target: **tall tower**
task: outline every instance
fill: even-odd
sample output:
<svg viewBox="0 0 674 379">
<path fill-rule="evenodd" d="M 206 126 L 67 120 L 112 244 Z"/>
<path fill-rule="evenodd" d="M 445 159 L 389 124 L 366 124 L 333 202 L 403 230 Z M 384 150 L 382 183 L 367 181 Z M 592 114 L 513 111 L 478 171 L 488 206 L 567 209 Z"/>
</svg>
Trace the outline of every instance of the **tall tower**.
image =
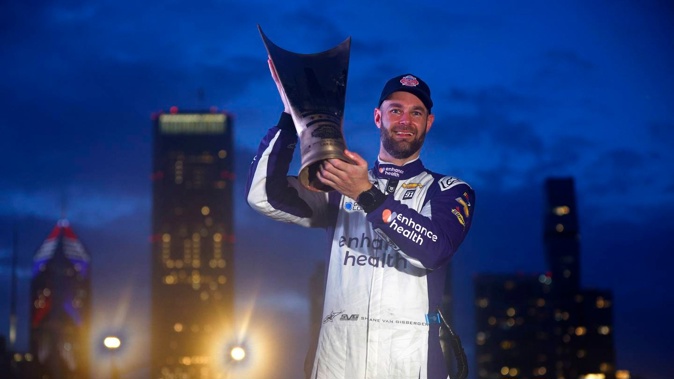
<svg viewBox="0 0 674 379">
<path fill-rule="evenodd" d="M 90 257 L 66 220 L 60 220 L 36 252 L 33 261 L 33 270 L 31 286 L 31 298 L 32 302 L 31 313 L 30 348 L 38 363 L 38 377 L 46 379 L 89 379 L 89 344 L 91 300 L 90 293 Z"/>
<path fill-rule="evenodd" d="M 575 293 L 580 287 L 580 258 L 578 214 L 576 206 L 574 183 L 573 178 L 548 178 L 545 183 L 546 205 L 545 214 L 544 239 L 547 262 L 554 281 L 553 290 L 565 293 Z"/>
<path fill-rule="evenodd" d="M 554 322 L 553 336 L 556 346 L 556 366 L 553 373 L 558 377 L 573 378 L 588 373 L 601 373 L 607 378 L 614 378 L 616 372 L 613 334 L 612 311 L 612 295 L 611 291 L 582 288 L 580 280 L 580 239 L 578 215 L 573 178 L 548 178 L 545 183 L 546 201 L 544 235 L 545 250 L 549 269 L 552 275 L 550 304 L 554 309 Z"/>
<path fill-rule="evenodd" d="M 163 112 L 153 116 L 154 138 L 153 167 L 152 256 L 151 379 L 214 379 L 222 372 L 226 346 L 231 341 L 234 306 L 233 271 L 233 162 L 231 117 L 222 111 L 182 112 L 173 107 L 167 114 Z"/>
<path fill-rule="evenodd" d="M 557 365 L 554 369 L 554 374 L 558 377 L 577 377 L 579 374 L 576 354 L 581 348 L 581 338 L 574 332 L 581 323 L 581 315 L 579 311 L 578 301 L 581 297 L 580 290 L 580 262 L 579 230 L 573 178 L 550 178 L 545 181 L 546 202 L 545 207 L 544 242 L 547 261 L 552 277 L 551 289 L 553 294 L 551 300 L 554 310 L 555 325 L 553 335 L 553 342 L 557 346 L 556 357 Z"/>
</svg>

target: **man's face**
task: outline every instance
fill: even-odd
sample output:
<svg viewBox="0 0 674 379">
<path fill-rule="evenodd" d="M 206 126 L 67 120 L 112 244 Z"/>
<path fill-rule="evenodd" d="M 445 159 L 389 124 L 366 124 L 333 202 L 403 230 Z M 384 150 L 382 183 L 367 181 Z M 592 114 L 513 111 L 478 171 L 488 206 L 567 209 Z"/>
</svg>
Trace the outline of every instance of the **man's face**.
<svg viewBox="0 0 674 379">
<path fill-rule="evenodd" d="M 417 156 L 424 142 L 426 134 L 433 121 L 433 115 L 429 115 L 428 111 L 419 98 L 407 92 L 394 92 L 379 108 L 379 114 L 375 113 L 375 122 L 379 128 L 382 147 L 388 155 L 392 158 L 405 160 Z"/>
</svg>

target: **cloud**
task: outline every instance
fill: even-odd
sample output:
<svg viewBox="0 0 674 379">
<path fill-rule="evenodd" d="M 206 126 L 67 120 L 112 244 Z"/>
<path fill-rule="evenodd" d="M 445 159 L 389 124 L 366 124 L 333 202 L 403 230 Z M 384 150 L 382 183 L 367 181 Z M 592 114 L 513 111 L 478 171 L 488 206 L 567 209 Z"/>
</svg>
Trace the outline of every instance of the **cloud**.
<svg viewBox="0 0 674 379">
<path fill-rule="evenodd" d="M 436 96 L 447 99 L 443 102 L 449 104 L 449 110 L 438 109 L 438 120 L 448 125 L 452 135 L 461 143 L 473 145 L 476 139 L 485 138 L 494 147 L 512 148 L 534 152 L 541 151 L 541 140 L 534 135 L 535 130 L 531 124 L 531 113 L 539 107 L 538 102 L 534 97 L 522 94 L 504 86 L 491 86 L 474 90 L 454 88 L 448 93 L 441 93 Z"/>
<path fill-rule="evenodd" d="M 638 204 L 655 206 L 672 195 L 667 189 L 673 183 L 671 178 L 660 174 L 667 163 L 660 160 L 658 156 L 633 150 L 621 149 L 615 149 L 597 153 L 595 158 L 586 165 L 581 173 L 586 182 L 586 189 L 594 193 L 601 194 L 602 201 L 618 201 L 621 197 L 633 204 Z M 642 189 L 647 189 L 648 196 L 638 195 Z"/>
<path fill-rule="evenodd" d="M 307 316 L 309 312 L 309 301 L 305 292 L 301 293 L 290 291 L 277 293 L 266 293 L 260 304 L 261 306 L 271 312 L 277 311 L 286 312 L 297 314 L 303 317 Z"/>
<path fill-rule="evenodd" d="M 149 212 L 149 203 L 146 199 L 121 195 L 116 193 L 87 193 L 78 188 L 70 192 L 72 197 L 67 200 L 68 205 L 59 213 L 59 209 L 64 205 L 56 199 L 53 192 L 38 191 L 34 193 L 14 193 L 9 196 L 13 206 L 10 210 L 2 209 L 3 212 L 13 212 L 17 214 L 30 215 L 47 219 L 56 218 L 63 212 L 67 218 L 77 220 L 80 224 L 97 227 L 102 227 L 107 224 L 111 224 L 128 215 Z"/>
<path fill-rule="evenodd" d="M 671 148 L 674 147 L 674 122 L 668 121 L 656 121 L 649 124 L 646 129 L 652 143 L 663 148 L 667 148 L 671 155 Z"/>
<path fill-rule="evenodd" d="M 531 77 L 531 84 L 541 88 L 546 88 L 552 91 L 563 91 L 574 90 L 580 85 L 587 85 L 587 81 L 591 79 L 596 66 L 593 62 L 582 56 L 579 52 L 571 50 L 549 50 L 542 53 L 538 60 L 534 65 L 535 69 Z"/>
</svg>

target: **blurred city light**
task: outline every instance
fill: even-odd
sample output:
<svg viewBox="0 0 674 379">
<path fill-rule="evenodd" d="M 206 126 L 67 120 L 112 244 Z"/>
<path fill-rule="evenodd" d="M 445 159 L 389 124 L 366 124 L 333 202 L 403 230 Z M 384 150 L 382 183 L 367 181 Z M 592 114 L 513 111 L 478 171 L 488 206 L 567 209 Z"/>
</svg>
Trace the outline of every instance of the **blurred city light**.
<svg viewBox="0 0 674 379">
<path fill-rule="evenodd" d="M 591 374 L 587 374 L 580 377 L 582 379 L 605 379 L 605 374 L 601 373 L 589 373 Z"/>
<path fill-rule="evenodd" d="M 240 346 L 235 346 L 230 350 L 230 354 L 231 358 L 235 361 L 242 361 L 246 356 L 246 352 L 244 348 Z"/>
<path fill-rule="evenodd" d="M 118 337 L 114 336 L 108 336 L 104 338 L 103 343 L 106 348 L 111 350 L 118 349 L 121 345 L 121 341 Z"/>
</svg>

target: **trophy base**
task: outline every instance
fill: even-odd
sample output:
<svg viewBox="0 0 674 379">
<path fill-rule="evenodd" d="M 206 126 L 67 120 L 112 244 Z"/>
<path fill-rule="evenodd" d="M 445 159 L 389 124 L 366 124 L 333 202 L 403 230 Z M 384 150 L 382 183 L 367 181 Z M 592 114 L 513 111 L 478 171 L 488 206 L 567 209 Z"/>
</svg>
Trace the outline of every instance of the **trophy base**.
<svg viewBox="0 0 674 379">
<path fill-rule="evenodd" d="M 320 157 L 314 157 L 314 159 L 308 159 L 307 163 L 303 163 L 298 176 L 301 184 L 312 191 L 321 192 L 333 191 L 333 188 L 322 183 L 317 177 L 317 173 L 320 169 L 323 162 L 328 159 L 339 159 L 349 163 L 353 163 L 350 159 L 345 156 L 343 152 L 344 151 L 343 144 L 339 141 L 328 141 L 324 140 L 320 142 L 323 146 L 327 142 L 334 142 L 343 147 L 340 149 L 336 149 L 333 151 L 327 151 L 324 149 L 320 151 Z"/>
</svg>

